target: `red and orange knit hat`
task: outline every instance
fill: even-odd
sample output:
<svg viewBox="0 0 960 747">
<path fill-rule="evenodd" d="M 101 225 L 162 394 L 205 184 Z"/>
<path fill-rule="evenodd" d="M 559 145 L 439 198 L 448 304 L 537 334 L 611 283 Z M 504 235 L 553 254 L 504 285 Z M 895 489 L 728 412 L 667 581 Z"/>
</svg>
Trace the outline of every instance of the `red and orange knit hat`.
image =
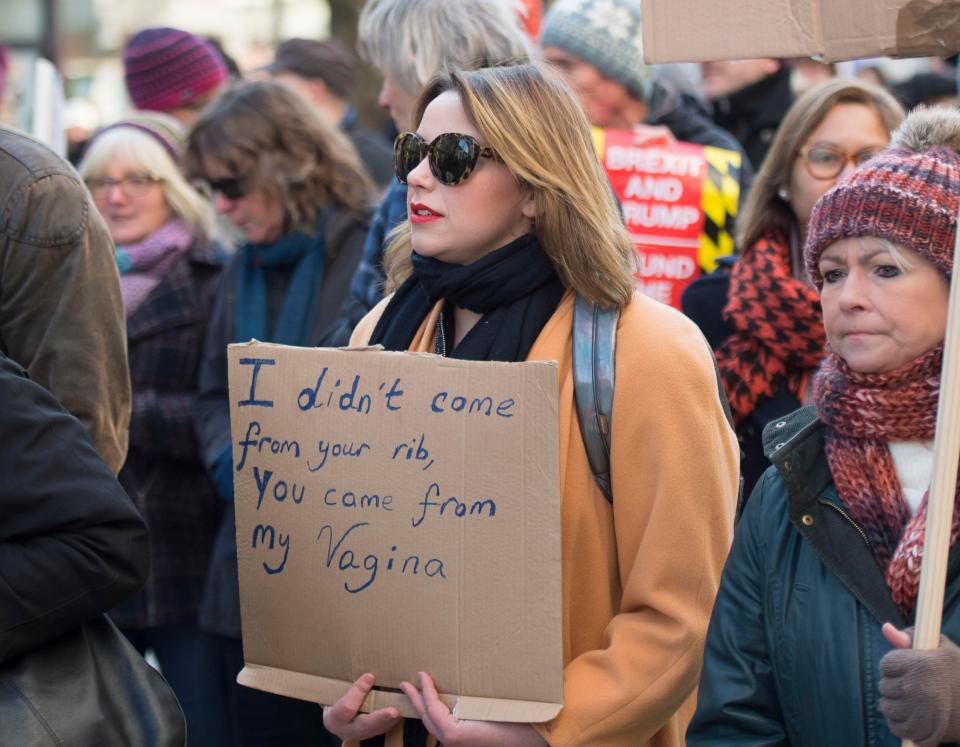
<svg viewBox="0 0 960 747">
<path fill-rule="evenodd" d="M 931 262 L 949 277 L 952 273 L 953 255 L 960 199 L 960 112 L 946 108 L 918 108 L 909 115 L 894 134 L 890 147 L 847 176 L 818 200 L 810 217 L 804 255 L 807 272 L 818 289 L 823 287 L 823 279 L 818 270 L 819 257 L 830 244 L 845 238 L 869 236 L 885 239 L 914 251 Z"/>
<path fill-rule="evenodd" d="M 200 96 L 217 87 L 228 79 L 228 72 L 223 58 L 210 43 L 193 34 L 174 28 L 161 27 L 144 29 L 129 39 L 123 52 L 126 85 L 132 102 L 137 109 L 167 112 L 189 104 Z"/>
</svg>

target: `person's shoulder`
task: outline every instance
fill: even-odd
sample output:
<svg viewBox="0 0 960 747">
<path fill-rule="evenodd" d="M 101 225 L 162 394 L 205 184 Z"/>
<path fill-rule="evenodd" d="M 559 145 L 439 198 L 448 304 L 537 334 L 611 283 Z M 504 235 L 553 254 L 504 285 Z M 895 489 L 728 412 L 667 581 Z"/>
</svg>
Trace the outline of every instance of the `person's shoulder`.
<svg viewBox="0 0 960 747">
<path fill-rule="evenodd" d="M 386 157 L 392 155 L 392 144 L 379 134 L 361 127 L 355 127 L 346 132 L 348 136 L 358 150 L 366 149 Z"/>
<path fill-rule="evenodd" d="M 737 526 L 737 534 L 751 534 L 753 541 L 765 546 L 774 543 L 778 537 L 783 537 L 785 532 L 795 532 L 789 516 L 788 501 L 789 491 L 783 475 L 773 465 L 765 470 L 749 496 L 744 496 L 745 502 Z"/>
<path fill-rule="evenodd" d="M 234 253 L 220 240 L 216 238 L 206 240 L 197 239 L 191 248 L 189 254 L 190 261 L 196 264 L 209 266 L 217 268 L 223 268 L 229 263 Z"/>
<path fill-rule="evenodd" d="M 5 126 L 0 126 L 0 187 L 0 234 L 20 243 L 38 246 L 70 245 L 79 240 L 89 225 L 92 204 L 79 177 L 69 164 L 44 145 L 23 133 Z"/>
<path fill-rule="evenodd" d="M 683 313 L 698 326 L 706 337 L 712 348 L 716 349 L 726 340 L 733 331 L 723 316 L 723 309 L 727 306 L 729 299 L 730 277 L 729 270 L 725 268 L 695 279 L 681 294 L 681 305 Z"/>
<path fill-rule="evenodd" d="M 55 174 L 65 176 L 79 182 L 79 178 L 68 162 L 59 156 L 44 144 L 25 133 L 14 128 L 0 124 L 0 157 L 4 164 L 4 181 L 8 181 L 12 174 L 31 180 Z"/>
<path fill-rule="evenodd" d="M 388 222 L 399 222 L 405 219 L 407 210 L 407 185 L 401 183 L 394 178 L 389 185 L 385 193 L 378 211 Z"/>
<path fill-rule="evenodd" d="M 628 380 L 647 383 L 641 389 L 653 394 L 662 390 L 656 383 L 668 383 L 678 397 L 684 392 L 691 394 L 706 385 L 715 386 L 715 364 L 708 343 L 697 326 L 680 312 L 673 308 L 636 292 L 632 301 L 622 308 L 618 327 L 616 349 L 617 381 Z"/>
<path fill-rule="evenodd" d="M 631 302 L 622 307 L 618 329 L 618 339 L 631 346 L 679 348 L 694 347 L 700 352 L 707 350 L 706 342 L 698 327 L 688 318 L 676 309 L 635 291 Z M 649 350 L 650 354 L 656 355 L 657 350 Z"/>
<path fill-rule="evenodd" d="M 363 346 L 368 345 L 371 337 L 376 327 L 386 308 L 393 296 L 392 292 L 379 301 L 357 324 L 351 335 L 349 343 L 351 347 Z"/>
</svg>

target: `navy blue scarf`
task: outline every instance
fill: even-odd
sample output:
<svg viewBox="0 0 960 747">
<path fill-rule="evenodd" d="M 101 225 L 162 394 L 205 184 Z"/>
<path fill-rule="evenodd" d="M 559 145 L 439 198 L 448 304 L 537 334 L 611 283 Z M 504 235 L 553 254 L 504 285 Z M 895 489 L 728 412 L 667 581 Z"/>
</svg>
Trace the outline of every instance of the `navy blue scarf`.
<svg viewBox="0 0 960 747">
<path fill-rule="evenodd" d="M 482 314 L 481 319 L 448 355 L 466 360 L 523 361 L 549 318 L 556 310 L 565 288 L 535 235 L 527 234 L 467 265 L 450 264 L 414 253 L 412 257 L 413 274 L 398 289 L 384 311 L 371 337 L 370 344 L 381 344 L 388 350 L 407 350 L 424 319 L 438 300 Z M 447 320 L 453 318 L 444 311 Z"/>
<path fill-rule="evenodd" d="M 315 320 L 319 289 L 324 275 L 326 250 L 324 237 L 325 211 L 319 211 L 315 232 L 310 234 L 295 230 L 285 234 L 272 244 L 260 245 L 247 244 L 240 249 L 243 254 L 242 266 L 236 277 L 234 308 L 234 341 L 243 342 L 251 339 L 300 346 L 308 345 L 310 331 Z M 268 307 L 266 273 L 264 267 L 292 267 L 293 269 L 281 310 L 272 330 L 268 330 Z"/>
</svg>

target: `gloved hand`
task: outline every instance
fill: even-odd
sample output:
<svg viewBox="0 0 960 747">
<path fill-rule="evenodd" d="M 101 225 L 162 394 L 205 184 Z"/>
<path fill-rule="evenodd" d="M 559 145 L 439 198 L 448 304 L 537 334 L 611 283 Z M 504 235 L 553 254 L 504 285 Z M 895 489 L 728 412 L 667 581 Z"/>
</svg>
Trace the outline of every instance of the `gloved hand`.
<svg viewBox="0 0 960 747">
<path fill-rule="evenodd" d="M 228 444 L 218 455 L 214 461 L 210 469 L 210 474 L 219 495 L 224 499 L 228 501 L 234 501 L 234 486 L 232 452 L 232 444 Z"/>
<path fill-rule="evenodd" d="M 898 648 L 886 654 L 880 662 L 880 710 L 886 718 L 892 732 L 899 738 L 912 740 L 920 747 L 934 747 L 944 742 L 960 741 L 960 648 L 943 635 L 937 649 L 924 651 L 903 647 L 911 644 L 913 631 L 898 631 L 889 623 L 884 626 L 884 636 Z"/>
</svg>

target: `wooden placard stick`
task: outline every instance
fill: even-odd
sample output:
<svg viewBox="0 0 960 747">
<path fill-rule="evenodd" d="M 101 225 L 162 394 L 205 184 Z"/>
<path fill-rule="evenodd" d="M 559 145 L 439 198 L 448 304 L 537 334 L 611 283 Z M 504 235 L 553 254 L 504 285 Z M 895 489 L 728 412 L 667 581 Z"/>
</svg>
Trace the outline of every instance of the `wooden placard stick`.
<svg viewBox="0 0 960 747">
<path fill-rule="evenodd" d="M 913 643 L 915 649 L 935 649 L 939 645 L 951 528 L 957 488 L 958 461 L 960 461 L 960 280 L 951 283 L 935 439 L 933 469 L 927 508 L 924 546 Z M 954 249 L 954 275 L 960 267 L 960 231 L 958 231 Z M 903 747 L 915 747 L 911 740 L 903 740 Z"/>
</svg>

